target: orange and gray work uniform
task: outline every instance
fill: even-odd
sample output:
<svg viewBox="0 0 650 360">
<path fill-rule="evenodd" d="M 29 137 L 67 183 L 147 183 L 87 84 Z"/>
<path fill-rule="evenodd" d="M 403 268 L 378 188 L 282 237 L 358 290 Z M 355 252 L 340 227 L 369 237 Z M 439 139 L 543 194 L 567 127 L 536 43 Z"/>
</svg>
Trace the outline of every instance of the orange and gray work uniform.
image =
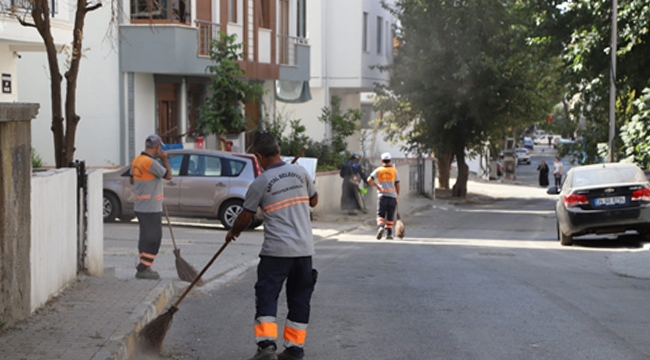
<svg viewBox="0 0 650 360">
<path fill-rule="evenodd" d="M 394 226 L 394 220 L 397 203 L 397 199 L 396 184 L 400 182 L 399 176 L 397 170 L 392 166 L 386 166 L 384 165 L 374 170 L 369 176 L 382 187 L 382 191 L 378 195 L 377 227 L 385 227 L 388 234 L 391 234 Z"/>
<path fill-rule="evenodd" d="M 133 160 L 131 168 L 131 175 L 134 181 L 134 191 L 135 197 L 134 210 L 139 222 L 139 235 L 138 248 L 140 256 L 140 261 L 137 267 L 138 271 L 142 271 L 151 266 L 159 250 L 162 237 L 162 221 L 163 191 L 163 179 L 167 174 L 167 169 L 160 163 L 148 154 L 143 152 Z"/>
<path fill-rule="evenodd" d="M 312 268 L 312 258 L 314 247 L 310 216 L 310 200 L 317 196 L 314 183 L 305 169 L 301 166 L 282 162 L 270 166 L 249 186 L 243 206 L 245 211 L 255 213 L 260 206 L 264 213 L 264 238 L 257 273 L 258 278 L 255 286 L 256 304 L 255 327 L 255 339 L 258 345 L 263 348 L 274 345 L 278 336 L 277 315 L 278 298 L 285 280 L 288 308 L 288 313 L 283 333 L 284 345 L 294 356 L 302 357 L 310 313 L 310 303 L 318 271 Z"/>
</svg>

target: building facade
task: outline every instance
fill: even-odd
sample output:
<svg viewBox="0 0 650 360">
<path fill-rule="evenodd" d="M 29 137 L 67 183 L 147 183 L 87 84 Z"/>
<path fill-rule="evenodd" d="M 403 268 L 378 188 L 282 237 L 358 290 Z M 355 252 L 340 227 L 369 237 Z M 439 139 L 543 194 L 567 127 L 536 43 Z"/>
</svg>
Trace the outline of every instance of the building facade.
<svg viewBox="0 0 650 360">
<path fill-rule="evenodd" d="M 228 34 L 236 34 L 238 41 L 244 44 L 243 59 L 240 64 L 249 80 L 263 84 L 265 94 L 262 100 L 244 106 L 250 129 L 255 128 L 263 108 L 275 109 L 276 90 L 281 82 L 292 83 L 303 83 L 309 79 L 310 47 L 305 35 L 305 0 L 165 0 L 154 2 L 143 0 L 133 0 L 124 3 L 117 19 L 113 16 L 116 12 L 108 6 L 88 14 L 84 36 L 85 58 L 81 60 L 77 113 L 82 117 L 77 131 L 76 158 L 85 159 L 90 166 L 127 165 L 142 149 L 144 138 L 151 133 L 159 133 L 167 143 L 180 143 L 187 147 L 197 146 L 194 130 L 199 108 L 207 96 L 207 88 L 210 78 L 205 68 L 213 64 L 209 57 L 210 42 L 222 31 Z M 29 91 L 19 100 L 28 101 L 45 98 L 41 88 L 48 81 L 39 70 L 45 60 L 33 56 L 19 63 L 18 72 L 26 74 L 20 83 Z M 44 125 L 49 114 L 39 114 L 40 119 L 33 122 L 34 146 L 48 165 L 53 163 L 51 134 Z M 243 150 L 246 146 L 246 136 L 238 134 L 232 139 L 236 148 Z M 217 144 L 215 136 L 205 139 L 205 148 L 216 148 Z"/>
</svg>

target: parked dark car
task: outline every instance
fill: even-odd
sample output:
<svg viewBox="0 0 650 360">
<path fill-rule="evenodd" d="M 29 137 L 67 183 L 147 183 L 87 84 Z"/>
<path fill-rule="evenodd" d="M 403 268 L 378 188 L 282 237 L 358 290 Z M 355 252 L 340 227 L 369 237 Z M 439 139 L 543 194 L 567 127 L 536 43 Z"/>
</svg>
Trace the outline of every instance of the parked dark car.
<svg viewBox="0 0 650 360">
<path fill-rule="evenodd" d="M 250 184 L 261 172 L 256 158 L 250 154 L 235 154 L 228 152 L 192 149 L 167 150 L 170 165 L 172 169 L 172 180 L 168 181 L 164 180 L 164 201 L 170 216 L 179 217 L 218 219 L 227 230 L 231 228 L 237 216 L 242 210 L 244 196 Z M 133 210 L 134 200 L 133 187 L 130 183 L 130 166 L 126 166 L 116 171 L 103 173 L 103 214 L 105 222 L 111 222 L 118 218 L 123 221 L 129 221 L 136 216 Z M 262 224 L 263 216 L 259 210 L 250 227 L 256 227 Z"/>
<path fill-rule="evenodd" d="M 568 171 L 560 190 L 556 187 L 549 188 L 547 194 L 560 194 L 556 203 L 557 235 L 562 245 L 571 245 L 574 237 L 589 234 L 601 234 L 622 233 L 632 229 L 645 236 L 650 235 L 650 184 L 643 171 L 636 164 L 613 163 L 607 163 L 575 167 Z"/>
</svg>

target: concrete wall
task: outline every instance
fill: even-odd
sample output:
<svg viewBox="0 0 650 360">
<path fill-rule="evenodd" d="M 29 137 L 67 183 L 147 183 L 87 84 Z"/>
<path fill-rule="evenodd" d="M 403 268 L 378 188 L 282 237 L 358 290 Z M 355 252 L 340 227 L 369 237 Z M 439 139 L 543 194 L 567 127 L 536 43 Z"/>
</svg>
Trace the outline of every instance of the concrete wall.
<svg viewBox="0 0 650 360">
<path fill-rule="evenodd" d="M 0 225 L 0 283 L 0 324 L 10 326 L 17 321 L 26 317 L 30 314 L 30 217 L 31 132 L 30 120 L 34 118 L 38 110 L 38 105 L 18 104 L 0 104 Z"/>
<path fill-rule="evenodd" d="M 76 278 L 77 270 L 77 218 L 76 169 L 65 168 L 34 173 L 32 178 L 31 225 L 31 240 L 32 244 L 30 254 L 31 276 L 31 311 L 35 310 L 46 303 L 51 297 L 57 294 L 71 281 Z"/>
<path fill-rule="evenodd" d="M 88 235 L 88 249 L 86 261 L 87 269 L 90 276 L 103 277 L 104 261 L 103 263 L 104 247 L 103 218 L 102 214 L 103 208 L 103 170 L 90 170 L 87 172 L 88 178 L 88 197 L 87 201 L 88 209 L 88 225 L 87 229 Z"/>
</svg>

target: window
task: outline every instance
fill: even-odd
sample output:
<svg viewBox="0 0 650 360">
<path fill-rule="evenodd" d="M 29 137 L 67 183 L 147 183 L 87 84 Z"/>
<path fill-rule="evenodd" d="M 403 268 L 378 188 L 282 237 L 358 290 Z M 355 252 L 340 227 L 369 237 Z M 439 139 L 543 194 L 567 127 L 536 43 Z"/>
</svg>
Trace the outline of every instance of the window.
<svg viewBox="0 0 650 360">
<path fill-rule="evenodd" d="M 377 17 L 377 54 L 382 54 L 383 42 L 383 21 L 382 17 Z"/>
<path fill-rule="evenodd" d="M 385 47 L 387 57 L 391 52 L 391 45 L 390 45 L 392 30 L 389 26 L 389 22 L 387 21 L 385 22 L 386 42 L 386 47 Z"/>
<path fill-rule="evenodd" d="M 364 52 L 368 52 L 368 13 L 364 11 L 363 16 L 363 34 L 362 45 L 362 49 Z"/>
<path fill-rule="evenodd" d="M 258 25 L 262 28 L 271 29 L 271 21 L 270 10 L 271 3 L 270 5 L 270 0 L 258 0 L 258 7 L 259 11 L 258 16 Z"/>
<path fill-rule="evenodd" d="M 17 8 L 21 9 L 30 10 L 34 7 L 30 1 L 31 0 L 10 0 L 9 3 L 11 8 Z M 58 0 L 49 0 L 50 13 L 53 18 L 58 12 Z M 0 0 L 0 7 L 5 4 L 7 4 Z"/>
<path fill-rule="evenodd" d="M 306 29 L 306 0 L 297 0 L 297 29 L 296 33 L 298 37 L 307 38 Z"/>
<path fill-rule="evenodd" d="M 231 176 L 235 177 L 240 175 L 244 168 L 246 164 L 246 163 L 242 161 L 232 160 L 227 160 L 229 161 Z"/>
<path fill-rule="evenodd" d="M 216 177 L 221 176 L 222 173 L 221 158 L 212 156 L 198 155 L 190 155 L 187 173 L 188 176 L 197 176 Z"/>
<path fill-rule="evenodd" d="M 237 23 L 237 1 L 239 0 L 228 0 L 228 21 L 232 23 Z"/>
<path fill-rule="evenodd" d="M 180 173 L 180 171 L 182 163 L 183 155 L 179 154 L 174 154 L 169 156 L 168 161 L 170 165 L 172 172 L 172 176 L 178 176 Z"/>
</svg>

